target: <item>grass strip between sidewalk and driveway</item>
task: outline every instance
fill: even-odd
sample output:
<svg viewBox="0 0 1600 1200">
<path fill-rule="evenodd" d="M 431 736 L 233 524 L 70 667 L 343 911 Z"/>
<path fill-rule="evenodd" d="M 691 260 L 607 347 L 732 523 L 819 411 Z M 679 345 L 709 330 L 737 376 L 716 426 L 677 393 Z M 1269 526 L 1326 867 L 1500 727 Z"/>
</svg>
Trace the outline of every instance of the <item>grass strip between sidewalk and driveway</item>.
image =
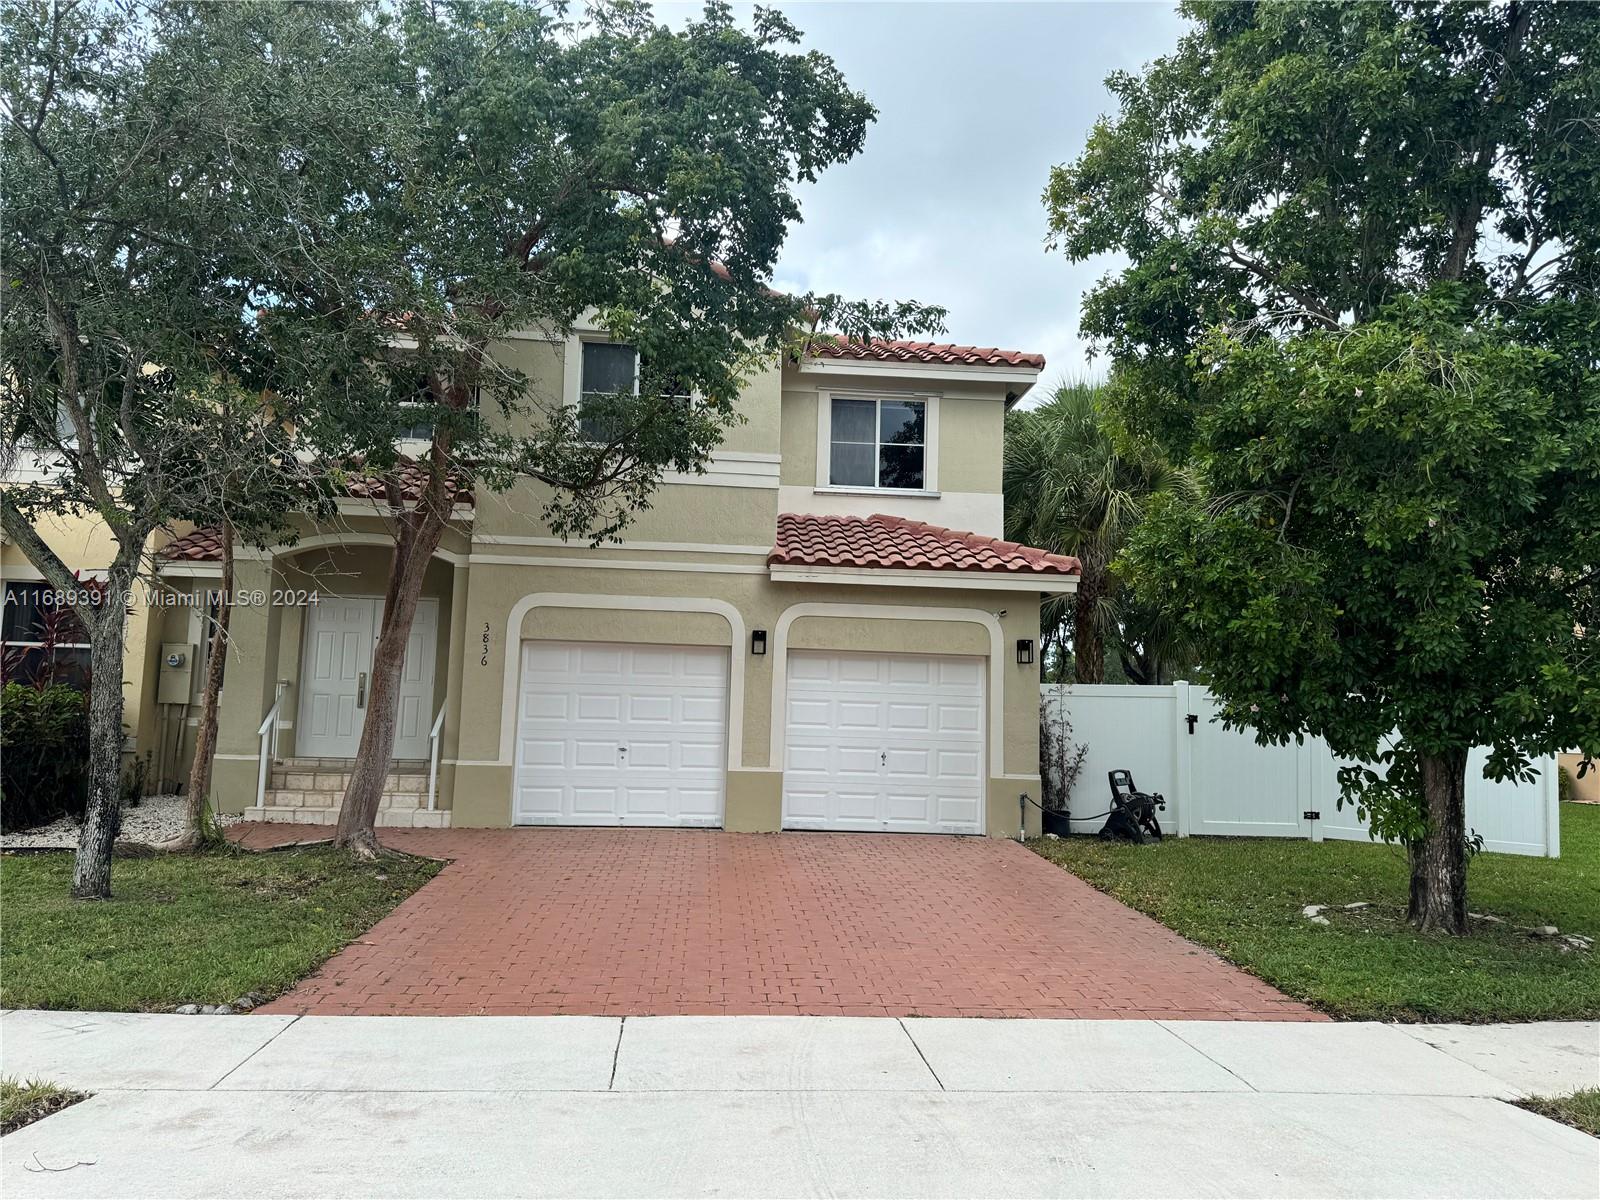
<svg viewBox="0 0 1600 1200">
<path fill-rule="evenodd" d="M 230 848 L 200 854 L 118 859 L 113 869 L 113 898 L 107 902 L 70 900 L 71 853 L 7 854 L 0 861 L 0 908 L 4 914 L 4 936 L 0 951 L 0 1004 L 5 1007 L 118 1011 L 162 1011 L 183 1003 L 226 1004 L 248 993 L 264 999 L 281 993 L 382 918 L 441 869 L 441 863 L 400 854 L 365 863 L 325 846 L 257 853 Z"/>
<path fill-rule="evenodd" d="M 0 1077 L 0 1136 L 11 1133 L 88 1098 L 88 1093 L 78 1092 L 39 1080 L 22 1081 L 8 1077 Z"/>
<path fill-rule="evenodd" d="M 1471 937 L 1417 934 L 1404 921 L 1408 876 L 1405 854 L 1399 847 L 1361 842 L 1310 842 L 1272 839 L 1170 838 L 1159 844 L 1135 846 L 1082 837 L 1029 843 L 1039 854 L 1293 996 L 1343 1019 L 1481 1022 L 1600 1018 L 1600 806 L 1564 803 L 1561 807 L 1561 859 L 1483 853 L 1473 858 L 1468 871 L 1468 909 L 1499 921 L 1473 920 Z M 1592 950 L 1522 931 L 1545 926 L 1598 939 Z M 1316 924 L 1301 913 L 1306 905 L 1327 905 L 1328 925 Z"/>
<path fill-rule="evenodd" d="M 1516 1102 L 1520 1107 L 1581 1130 L 1600 1139 L 1600 1088 L 1582 1090 L 1567 1096 L 1547 1097 L 1534 1097 Z"/>
</svg>

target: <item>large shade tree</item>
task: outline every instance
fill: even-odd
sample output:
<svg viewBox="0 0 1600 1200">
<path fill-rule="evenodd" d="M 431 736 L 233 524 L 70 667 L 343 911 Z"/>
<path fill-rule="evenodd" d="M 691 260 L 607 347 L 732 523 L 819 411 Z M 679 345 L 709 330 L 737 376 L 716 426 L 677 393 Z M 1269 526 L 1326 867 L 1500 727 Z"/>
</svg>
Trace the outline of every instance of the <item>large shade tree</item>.
<svg viewBox="0 0 1600 1200">
<path fill-rule="evenodd" d="M 833 297 L 781 295 L 768 285 L 781 244 L 799 214 L 796 187 L 859 152 L 873 111 L 822 54 L 796 51 L 797 31 L 777 13 L 758 9 L 746 29 L 719 3 L 675 30 L 655 21 L 641 4 L 598 5 L 571 21 L 563 8 L 505 4 L 403 3 L 392 7 L 347 5 L 342 18 L 368 29 L 372 42 L 359 51 L 362 86 L 381 93 L 392 125 L 368 152 L 331 161 L 336 145 L 298 145 L 292 153 L 312 170 L 343 171 L 346 202 L 323 213 L 315 228 L 317 267 L 261 298 L 264 337 L 337 384 L 282 398 L 322 457 L 358 461 L 363 474 L 381 480 L 395 556 L 376 644 L 364 726 L 335 841 L 365 855 L 378 852 L 373 826 L 393 750 L 400 673 L 426 570 L 461 493 L 531 479 L 542 484 L 542 521 L 559 535 L 598 539 L 621 531 L 668 470 L 697 472 L 738 415 L 739 392 L 754 370 L 767 369 L 809 327 L 848 337 L 938 330 L 942 313 L 911 303 L 845 303 Z M 583 412 L 496 358 L 493 346 L 518 330 L 563 334 L 585 313 L 640 355 L 637 386 L 585 397 Z M 404 427 L 431 430 L 417 461 L 401 461 L 394 446 Z M 400 472 L 422 480 L 408 495 Z"/>
<path fill-rule="evenodd" d="M 3 289 L 2 470 L 28 464 L 0 487 L 0 524 L 67 604 L 82 613 L 91 648 L 89 787 L 71 891 L 80 898 L 108 897 L 120 799 L 125 603 L 145 568 L 152 533 L 172 521 L 219 518 L 214 468 L 240 450 L 241 425 L 219 419 L 216 388 L 264 390 L 283 383 L 265 349 L 250 311 L 253 281 L 279 253 L 304 263 L 309 247 L 284 230 L 303 230 L 300 200 L 316 187 L 282 151 L 284 137 L 360 144 L 385 117 L 380 108 L 346 103 L 348 83 L 329 56 L 264 55 L 250 25 L 270 13 L 243 6 L 192 7 L 19 1 L 0 7 L 0 187 L 6 201 L 0 285 Z M 102 586 L 87 590 L 39 532 L 44 518 L 86 516 L 103 522 L 115 545 Z M 262 454 L 228 490 L 234 512 L 253 509 L 246 491 L 285 460 Z M 294 34 L 284 29 L 276 44 L 287 52 Z"/>
<path fill-rule="evenodd" d="M 200 518 L 221 492 L 179 487 L 202 420 L 183 420 L 189 400 L 220 379 L 265 397 L 298 456 L 382 499 L 395 546 L 363 734 L 336 838 L 363 854 L 377 851 L 372 825 L 392 752 L 399 674 L 426 567 L 465 491 L 540 481 L 544 521 L 559 534 L 597 539 L 622 529 L 668 470 L 697 471 L 734 421 L 741 384 L 811 327 L 849 336 L 937 330 L 941 313 L 926 307 L 777 294 L 767 283 L 797 206 L 795 187 L 860 150 L 873 110 L 823 55 L 793 49 L 798 34 L 781 16 L 758 9 L 745 29 L 720 5 L 673 31 L 636 3 L 601 4 L 569 17 L 567 6 L 477 3 L 159 5 L 12 1 L 4 21 L 7 431 L 48 445 L 63 466 L 38 485 L 4 493 L 5 529 L 60 587 L 70 579 L 31 524 L 44 511 L 88 513 L 105 520 L 117 541 L 113 592 L 132 581 L 152 531 L 173 518 Z M 641 354 L 639 387 L 588 398 L 584 416 L 490 352 L 513 332 L 559 337 L 586 313 Z M 95 619 L 95 777 L 75 891 L 106 895 L 121 739 L 121 618 Z M 426 429 L 421 457 L 402 461 L 397 440 Z"/>
<path fill-rule="evenodd" d="M 1464 932 L 1468 840 L 1463 801 L 1467 751 L 1484 744 L 1494 776 L 1525 775 L 1534 754 L 1600 743 L 1600 380 L 1600 135 L 1600 9 L 1520 1 L 1493 5 L 1327 4 L 1185 5 L 1194 26 L 1171 55 L 1108 81 L 1121 109 L 1096 125 L 1080 158 L 1053 171 L 1046 199 L 1057 244 L 1074 259 L 1119 249 L 1131 261 L 1090 293 L 1083 324 L 1141 384 L 1124 392 L 1118 418 L 1194 462 L 1214 498 L 1203 512 L 1157 506 L 1127 555 L 1137 594 L 1192 632 L 1229 719 L 1272 741 L 1321 734 L 1341 754 L 1380 765 L 1346 771 L 1347 797 L 1369 811 L 1374 831 L 1409 847 L 1411 920 L 1422 929 Z"/>
</svg>

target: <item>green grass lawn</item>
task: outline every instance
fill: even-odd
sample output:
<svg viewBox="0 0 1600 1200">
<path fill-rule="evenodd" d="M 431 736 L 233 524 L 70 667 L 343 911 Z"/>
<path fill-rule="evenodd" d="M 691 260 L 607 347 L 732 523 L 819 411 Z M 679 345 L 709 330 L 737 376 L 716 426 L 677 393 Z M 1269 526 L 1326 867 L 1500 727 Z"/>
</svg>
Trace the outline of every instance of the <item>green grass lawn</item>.
<svg viewBox="0 0 1600 1200">
<path fill-rule="evenodd" d="M 438 862 L 398 856 L 362 865 L 326 847 L 255 853 L 230 849 L 199 855 L 116 860 L 111 901 L 79 902 L 68 899 L 71 854 L 7 855 L 0 859 L 0 1006 L 111 1011 L 168 1009 L 180 1003 L 223 1004 L 250 992 L 265 998 L 283 991 L 376 922 L 437 872 Z"/>
<path fill-rule="evenodd" d="M 1403 921 L 1408 876 L 1403 850 L 1371 843 L 1192 838 L 1145 846 L 1114 845 L 1087 837 L 1031 843 L 1040 854 L 1290 994 L 1346 1019 L 1483 1021 L 1600 1018 L 1600 949 L 1563 953 L 1555 941 L 1530 938 L 1511 927 L 1555 925 L 1563 932 L 1600 937 L 1600 805 L 1561 805 L 1561 859 L 1554 860 L 1485 853 L 1472 860 L 1467 881 L 1470 911 L 1502 917 L 1506 924 L 1474 923 L 1474 936 L 1463 938 L 1416 934 Z M 1331 925 L 1315 925 L 1300 914 L 1305 904 L 1339 905 L 1370 901 L 1368 910 L 1327 912 Z"/>
<path fill-rule="evenodd" d="M 8 1134 L 87 1098 L 86 1094 L 36 1080 L 22 1081 L 8 1077 L 0 1077 L 0 1136 Z"/>
<path fill-rule="evenodd" d="M 1554 1097 L 1537 1097 L 1518 1102 L 1521 1106 L 1539 1114 L 1575 1127 L 1600 1139 L 1600 1089 L 1586 1089 L 1568 1096 Z"/>
</svg>

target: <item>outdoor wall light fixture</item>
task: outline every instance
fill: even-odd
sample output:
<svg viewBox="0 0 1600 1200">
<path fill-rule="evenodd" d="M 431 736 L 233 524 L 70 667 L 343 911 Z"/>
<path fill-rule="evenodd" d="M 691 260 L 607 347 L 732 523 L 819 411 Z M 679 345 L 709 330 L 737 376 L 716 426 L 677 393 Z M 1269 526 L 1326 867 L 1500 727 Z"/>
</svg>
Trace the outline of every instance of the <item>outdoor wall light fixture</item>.
<svg viewBox="0 0 1600 1200">
<path fill-rule="evenodd" d="M 1031 665 L 1035 662 L 1034 642 L 1030 639 L 1019 639 L 1016 644 L 1017 650 L 1017 665 Z"/>
<path fill-rule="evenodd" d="M 765 656 L 767 648 L 767 631 L 763 629 L 752 630 L 751 641 L 751 653 L 756 656 Z"/>
</svg>

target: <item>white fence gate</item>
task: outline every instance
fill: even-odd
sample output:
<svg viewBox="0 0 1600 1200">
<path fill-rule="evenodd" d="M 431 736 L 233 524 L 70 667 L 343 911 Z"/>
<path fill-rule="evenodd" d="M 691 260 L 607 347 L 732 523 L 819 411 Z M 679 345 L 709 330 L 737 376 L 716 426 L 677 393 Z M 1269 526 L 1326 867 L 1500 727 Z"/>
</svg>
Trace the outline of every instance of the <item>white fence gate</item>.
<svg viewBox="0 0 1600 1200">
<path fill-rule="evenodd" d="M 1098 832 L 1109 804 L 1108 770 L 1130 769 L 1140 790 L 1163 793 L 1168 807 L 1160 816 L 1164 830 L 1180 835 L 1298 837 L 1367 840 L 1367 828 L 1350 805 L 1340 808 L 1337 769 L 1342 764 L 1320 738 L 1281 746 L 1259 746 L 1249 730 L 1226 730 L 1216 719 L 1221 706 L 1205 688 L 1180 682 L 1169 686 L 1090 685 L 1043 686 L 1046 704 L 1064 703 L 1072 728 L 1069 741 L 1088 750 L 1070 798 L 1074 832 Z M 1466 787 L 1467 825 L 1483 837 L 1485 850 L 1536 856 L 1559 857 L 1559 817 L 1554 756 L 1537 761 L 1538 776 L 1532 783 L 1496 782 L 1483 777 L 1485 750 L 1469 757 Z"/>
</svg>

